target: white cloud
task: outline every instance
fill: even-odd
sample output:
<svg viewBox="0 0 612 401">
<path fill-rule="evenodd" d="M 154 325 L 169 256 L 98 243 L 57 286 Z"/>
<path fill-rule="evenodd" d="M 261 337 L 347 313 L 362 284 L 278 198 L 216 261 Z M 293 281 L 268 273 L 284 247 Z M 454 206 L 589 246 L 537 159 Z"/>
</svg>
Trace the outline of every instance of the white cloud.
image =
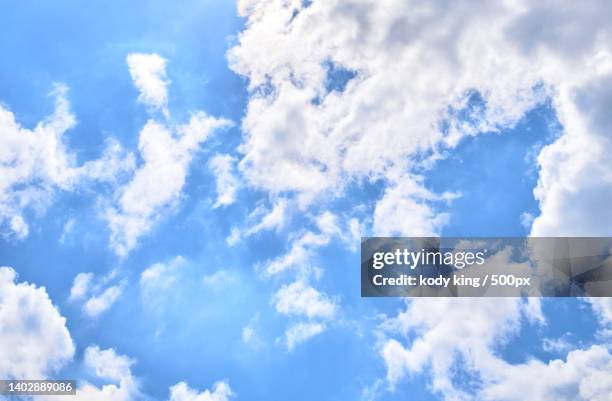
<svg viewBox="0 0 612 401">
<path fill-rule="evenodd" d="M 170 388 L 170 396 L 169 401 L 227 401 L 234 396 L 234 395 L 227 381 L 219 381 L 214 384 L 212 392 L 206 388 L 203 392 L 199 393 L 195 390 L 191 388 L 184 382 L 177 383 Z"/>
<path fill-rule="evenodd" d="M 447 200 L 456 197 L 451 194 L 437 195 L 425 189 L 423 185 L 414 181 L 413 177 L 407 176 L 396 180 L 391 186 L 387 187 L 383 196 L 376 205 L 374 213 L 373 230 L 376 236 L 435 236 L 439 234 L 441 229 L 449 220 L 449 215 L 445 213 L 435 213 L 429 203 L 436 201 Z"/>
<path fill-rule="evenodd" d="M 605 339 L 612 340 L 612 298 L 585 298 L 585 301 L 589 303 L 598 319 L 600 324 L 600 335 Z"/>
<path fill-rule="evenodd" d="M 13 215 L 10 219 L 10 228 L 18 239 L 23 239 L 28 236 L 29 232 L 29 228 L 22 216 L 18 215 Z"/>
<path fill-rule="evenodd" d="M 78 168 L 79 175 L 84 178 L 100 182 L 114 184 L 124 180 L 132 174 L 136 164 L 134 155 L 126 151 L 116 139 L 112 138 L 108 138 L 105 142 L 105 148 L 100 158 L 86 162 L 82 166 Z"/>
<path fill-rule="evenodd" d="M 136 245 L 139 238 L 152 229 L 154 225 L 166 213 L 178 204 L 187 176 L 190 163 L 199 147 L 216 128 L 226 127 L 229 123 L 225 120 L 212 118 L 201 112 L 193 114 L 188 124 L 172 127 L 150 120 L 140 132 L 138 148 L 143 161 L 130 181 L 115 192 L 113 204 L 106 210 L 105 215 L 111 230 L 111 243 L 117 255 L 124 256 Z"/>
<path fill-rule="evenodd" d="M 55 99 L 55 109 L 52 115 L 39 122 L 33 130 L 22 127 L 16 120 L 13 113 L 0 104 L 0 224 L 9 223 L 9 228 L 19 239 L 27 236 L 29 230 L 22 213 L 29 208 L 42 212 L 51 201 L 56 188 L 65 189 L 70 188 L 75 178 L 74 159 L 68 152 L 63 141 L 64 134 L 76 124 L 76 120 L 70 109 L 66 95 L 68 90 L 64 85 L 56 84 L 52 93 Z"/>
<path fill-rule="evenodd" d="M 482 400 L 501 401 L 608 401 L 612 392 L 612 375 L 608 372 L 612 371 L 612 354 L 604 347 L 596 345 L 587 349 L 570 351 L 565 360 L 553 360 L 547 363 L 537 360 L 531 360 L 523 364 L 512 365 L 508 364 L 501 365 L 499 370 L 488 373 L 494 376 L 482 392 L 480 396 Z"/>
<path fill-rule="evenodd" d="M 443 1 L 386 1 L 240 1 L 238 10 L 247 20 L 246 28 L 229 54 L 230 68 L 249 79 L 249 101 L 242 125 L 245 135 L 239 167 L 249 185 L 276 195 L 295 194 L 302 209 L 312 201 L 342 196 L 347 185 L 364 180 L 384 183 L 384 192 L 374 209 L 373 232 L 410 235 L 436 234 L 449 218 L 435 203 L 450 201 L 454 195 L 433 193 L 425 187 L 421 171 L 467 136 L 510 128 L 536 105 L 549 100 L 564 129 L 553 143 L 541 149 L 538 159 L 539 179 L 535 194 L 541 209 L 531 225 L 531 236 L 610 235 L 612 217 L 608 199 L 612 198 L 611 120 L 609 110 L 612 83 L 612 29 L 607 18 L 612 6 L 606 1 L 571 3 L 553 0 L 540 2 L 518 1 L 450 3 Z M 524 316 L 535 320 L 536 307 L 513 299 L 473 303 L 468 300 L 418 300 L 408 306 L 407 326 L 418 329 L 417 338 L 407 349 L 397 340 L 388 340 L 385 355 L 389 368 L 389 383 L 431 365 L 432 387 L 455 401 L 469 396 L 452 384 L 451 370 L 456 352 L 466 359 L 468 366 L 496 378 L 491 369 L 507 367 L 492 349 L 519 328 Z M 305 263 L 325 238 L 309 232 L 293 241 L 289 253 L 264 265 L 265 271 L 274 274 Z M 562 362 L 554 361 L 541 370 L 545 376 L 559 365 L 576 366 L 578 354 L 601 359 L 595 366 L 607 367 L 602 350 L 585 350 Z M 330 89 L 330 65 L 355 78 Z M 580 368 L 572 385 L 584 388 L 594 372 Z M 471 107 L 468 100 L 473 92 L 482 96 L 482 107 Z M 594 390 L 574 397 L 598 399 Z M 606 316 L 607 307 L 599 305 L 600 316 Z M 551 378 L 550 392 L 560 392 Z M 528 385 L 515 385 L 520 391 Z"/>
<path fill-rule="evenodd" d="M 179 255 L 168 263 L 156 263 L 143 271 L 140 277 L 140 286 L 144 296 L 151 300 L 152 297 L 158 296 L 162 292 L 172 286 L 177 280 L 180 269 L 185 266 L 185 259 Z"/>
<path fill-rule="evenodd" d="M 119 381 L 123 378 L 131 376 L 131 365 L 135 362 L 124 356 L 118 356 L 113 349 L 101 350 L 96 346 L 92 346 L 85 349 L 84 360 L 85 365 L 93 369 L 97 377 L 108 379 L 115 381 Z"/>
<path fill-rule="evenodd" d="M 79 379 L 76 394 L 73 398 L 78 401 L 138 401 L 152 398 L 141 391 L 139 378 L 132 373 L 132 366 L 136 361 L 126 356 L 118 354 L 113 348 L 101 349 L 95 345 L 85 348 L 83 363 L 85 368 L 103 384 L 97 385 Z M 226 381 L 220 381 L 215 383 L 213 391 L 205 390 L 199 394 L 182 382 L 170 387 L 170 396 L 169 401 L 227 401 L 234 395 Z M 54 400 L 58 397 L 52 396 L 38 396 L 34 399 L 43 401 Z"/>
<path fill-rule="evenodd" d="M 76 300 L 84 298 L 88 294 L 94 275 L 93 273 L 79 273 L 75 278 L 72 286 L 70 292 L 69 300 Z"/>
<path fill-rule="evenodd" d="M 287 199 L 283 198 L 274 200 L 271 210 L 261 205 L 257 206 L 249 215 L 247 221 L 247 227 L 243 229 L 233 227 L 229 236 L 226 240 L 229 245 L 233 246 L 238 243 L 241 239 L 264 231 L 273 230 L 277 230 L 281 228 L 285 225 L 288 212 L 289 203 Z"/>
<path fill-rule="evenodd" d="M 86 382 L 80 385 L 77 389 L 76 399 L 86 401 L 135 401 L 143 398 L 140 392 L 138 382 L 131 372 L 131 365 L 135 362 L 127 357 L 122 355 L 118 355 L 113 349 L 102 350 L 97 346 L 90 346 L 85 350 L 84 359 L 84 363 L 85 367 L 92 371 L 98 378 L 106 380 L 110 382 L 99 387 Z"/>
<path fill-rule="evenodd" d="M 336 304 L 326 296 L 302 281 L 298 280 L 288 285 L 283 285 L 276 293 L 273 298 L 277 311 L 282 314 L 302 316 L 310 318 L 320 318 L 327 319 L 332 318 L 336 310 Z"/>
<path fill-rule="evenodd" d="M 612 379 L 608 373 L 612 365 L 612 356 L 604 346 L 596 345 L 586 349 L 573 349 L 566 341 L 550 341 L 544 344 L 549 350 L 558 353 L 570 351 L 563 360 L 552 360 L 548 363 L 532 358 L 524 363 L 511 364 L 502 359 L 499 354 L 503 347 L 519 330 L 524 317 L 536 321 L 540 319 L 541 313 L 537 304 L 530 305 L 525 301 L 517 298 L 489 299 L 485 302 L 481 299 L 442 299 L 420 298 L 409 302 L 406 309 L 395 318 L 387 320 L 382 327 L 385 333 L 393 335 L 397 338 L 382 337 L 381 354 L 387 366 L 387 380 L 392 388 L 408 375 L 424 373 L 431 377 L 431 388 L 449 401 L 468 400 L 510 401 L 607 400 L 612 388 Z M 459 371 L 475 376 L 473 385 L 466 387 L 456 378 Z M 411 338 L 406 347 L 401 341 Z"/>
<path fill-rule="evenodd" d="M 125 154 L 118 142 L 109 140 L 101 158 L 87 162 L 80 166 L 76 166 L 75 155 L 69 152 L 64 142 L 65 133 L 75 126 L 77 120 L 70 110 L 70 105 L 67 98 L 68 88 L 61 84 L 56 84 L 51 94 L 55 99 L 54 113 L 39 122 L 33 129 L 24 128 L 17 122 L 13 113 L 0 104 L 0 227 L 8 223 L 8 232 L 21 240 L 29 234 L 29 228 L 23 214 L 29 209 L 38 214 L 43 213 L 52 201 L 57 191 L 73 191 L 83 184 L 96 181 L 101 182 L 113 181 L 117 176 L 130 169 L 133 163 L 131 156 Z"/>
<path fill-rule="evenodd" d="M 520 216 L 520 222 L 523 227 L 527 229 L 530 229 L 532 225 L 535 218 L 531 213 L 523 212 Z"/>
<path fill-rule="evenodd" d="M 111 245 L 118 255 L 124 257 L 135 247 L 140 237 L 151 230 L 160 219 L 178 205 L 187 177 L 191 162 L 201 145 L 214 130 L 230 126 L 230 121 L 211 117 L 201 111 L 192 114 L 188 124 L 161 123 L 152 119 L 147 122 L 139 134 L 138 148 L 142 161 L 129 181 L 116 189 L 111 204 L 106 208 L 104 215 L 111 231 Z M 142 101 L 156 105 L 166 97 L 165 62 L 158 55 L 129 55 L 128 62 L 135 84 L 141 91 Z"/>
<path fill-rule="evenodd" d="M 214 204 L 215 208 L 223 206 L 227 206 L 234 203 L 239 185 L 239 181 L 234 172 L 234 165 L 236 161 L 236 158 L 229 155 L 217 154 L 210 160 L 209 165 L 216 178 L 216 184 L 217 198 Z"/>
<path fill-rule="evenodd" d="M 266 276 L 272 276 L 277 275 L 289 269 L 295 269 L 303 275 L 308 275 L 314 272 L 316 276 L 316 269 L 310 265 L 310 259 L 316 249 L 328 244 L 333 237 L 341 235 L 337 222 L 337 217 L 332 213 L 327 211 L 315 217 L 314 221 L 319 233 L 311 231 L 304 231 L 291 243 L 289 251 L 285 254 L 267 261 L 260 267 Z"/>
<path fill-rule="evenodd" d="M 248 78 L 251 95 L 243 127 L 247 134 L 243 148 L 245 155 L 239 166 L 251 185 L 274 192 L 297 191 L 303 204 L 324 191 L 341 196 L 344 185 L 354 180 L 384 178 L 398 187 L 396 201 L 382 200 L 379 215 L 392 204 L 399 206 L 409 215 L 416 211 L 421 218 L 420 225 L 439 227 L 445 219 L 428 208 L 428 199 L 412 198 L 416 194 L 400 192 L 404 181 L 393 183 L 392 179 L 398 169 L 403 170 L 403 178 L 424 190 L 423 185 L 412 171 L 419 164 L 414 160 L 442 146 L 454 146 L 461 136 L 512 125 L 528 108 L 541 99 L 530 91 L 537 80 L 526 64 L 505 63 L 518 52 L 510 46 L 490 43 L 501 35 L 491 37 L 489 24 L 478 26 L 479 18 L 486 18 L 504 6 L 456 6 L 450 13 L 442 3 L 408 6 L 400 1 L 383 5 L 374 1 L 365 3 L 315 2 L 307 6 L 299 2 L 272 1 L 268 2 L 252 2 L 240 8 L 249 22 L 238 43 L 229 53 L 231 68 Z M 452 120 L 451 110 L 465 108 L 468 91 L 481 90 L 489 107 L 470 124 L 453 121 L 447 134 L 440 130 L 442 120 Z M 343 90 L 329 90 L 330 64 L 355 74 Z M 457 53 L 448 42 L 459 41 Z M 462 36 L 457 34 L 463 27 L 467 32 Z M 459 57 L 462 64 L 452 62 Z M 498 52 L 505 57 L 498 61 Z"/>
<path fill-rule="evenodd" d="M 612 120 L 609 116 L 609 106 L 612 99 L 612 67 L 605 75 L 593 78 L 584 83 L 561 88 L 559 95 L 555 98 L 557 114 L 564 127 L 564 134 L 554 143 L 543 148 L 538 157 L 540 172 L 538 185 L 534 193 L 540 204 L 541 214 L 534 219 L 531 231 L 531 236 L 612 236 L 612 228 L 603 222 L 612 221 L 612 212 L 608 206 L 607 200 L 612 198 L 612 161 L 609 155 L 609 150 L 612 146 L 610 135 L 612 131 Z"/>
<path fill-rule="evenodd" d="M 107 285 L 116 278 L 117 272 L 114 270 L 106 275 L 98 278 L 92 273 L 79 273 L 74 279 L 69 298 L 70 301 L 80 301 L 83 313 L 90 318 L 95 319 L 108 310 L 116 301 L 122 293 L 124 282 L 113 285 Z"/>
<path fill-rule="evenodd" d="M 47 377 L 56 370 L 72 359 L 75 349 L 70 335 L 66 327 L 66 320 L 52 303 L 43 287 L 37 287 L 26 282 L 16 283 L 17 276 L 14 270 L 8 267 L 0 267 L 0 345 L 0 377 L 5 378 L 31 379 Z"/>
<path fill-rule="evenodd" d="M 209 275 L 205 275 L 202 279 L 202 281 L 205 285 L 213 287 L 218 287 L 226 285 L 232 283 L 235 279 L 235 277 L 230 270 L 218 270 L 213 273 Z"/>
<path fill-rule="evenodd" d="M 575 348 L 575 346 L 569 342 L 567 338 L 563 337 L 558 338 L 544 338 L 542 341 L 542 347 L 544 351 L 554 353 L 566 353 L 571 350 Z"/>
<path fill-rule="evenodd" d="M 300 322 L 302 323 L 297 323 L 289 327 L 286 331 L 285 336 L 286 346 L 288 350 L 294 349 L 298 344 L 302 343 L 315 336 L 321 333 L 325 330 L 324 324 L 320 323 L 310 323 Z"/>
<path fill-rule="evenodd" d="M 76 219 L 74 218 L 69 218 L 64 224 L 62 231 L 62 233 L 59 239 L 59 243 L 64 244 L 67 240 L 72 234 L 74 230 L 74 227 L 76 223 Z"/>
<path fill-rule="evenodd" d="M 250 319 L 247 325 L 242 328 L 242 339 L 243 343 L 255 349 L 261 347 L 263 344 L 257 332 L 257 325 L 259 321 L 259 313 L 258 313 Z"/>
<path fill-rule="evenodd" d="M 275 194 L 296 192 L 303 206 L 323 193 L 341 197 L 347 184 L 362 180 L 382 180 L 388 186 L 375 210 L 375 225 L 378 232 L 437 233 L 448 217 L 433 205 L 440 195 L 421 196 L 426 190 L 419 169 L 440 157 L 443 150 L 453 149 L 464 136 L 511 127 L 530 110 L 548 98 L 564 128 L 561 136 L 539 154 L 540 178 L 535 193 L 542 209 L 533 222 L 531 235 L 610 235 L 611 226 L 600 223 L 612 219 L 606 200 L 612 198 L 612 158 L 608 157 L 612 125 L 609 110 L 612 76 L 612 30 L 606 17 L 611 5 L 604 0 L 569 4 L 554 0 L 533 3 L 526 0 L 451 4 L 441 1 L 348 2 L 339 0 L 310 2 L 276 0 L 239 2 L 239 11 L 248 21 L 235 46 L 229 51 L 230 68 L 249 79 L 249 103 L 242 123 L 245 134 L 240 168 L 248 184 Z M 482 108 L 469 105 L 470 95 L 477 92 L 484 99 Z M 342 70 L 351 79 L 345 82 L 331 71 Z"/>
<path fill-rule="evenodd" d="M 417 337 L 407 349 L 396 339 L 387 339 L 381 349 L 381 354 L 387 365 L 387 379 L 391 386 L 395 386 L 405 375 L 421 373 L 427 365 L 432 377 L 432 388 L 452 399 L 459 396 L 460 390 L 456 389 L 452 381 L 451 371 L 459 356 L 463 357 L 465 366 L 472 367 L 486 366 L 490 364 L 491 369 L 498 365 L 493 355 L 493 347 L 502 344 L 519 329 L 521 316 L 525 310 L 519 298 L 489 299 L 484 303 L 482 299 L 460 298 L 456 299 L 446 298 L 418 298 L 407 304 L 407 308 L 395 318 L 385 322 L 386 330 L 405 336 L 412 332 L 417 333 Z"/>
<path fill-rule="evenodd" d="M 166 60 L 157 54 L 147 54 L 133 53 L 128 55 L 127 62 L 132 79 L 136 87 L 140 93 L 138 100 L 144 104 L 160 110 L 167 114 L 168 95 L 167 90 L 169 82 L 166 76 Z"/>
<path fill-rule="evenodd" d="M 292 350 L 297 345 L 323 332 L 327 328 L 323 322 L 333 318 L 337 311 L 337 306 L 335 302 L 319 291 L 300 280 L 298 280 L 288 285 L 284 285 L 277 291 L 273 297 L 273 301 L 276 309 L 280 314 L 307 318 L 308 322 L 300 322 L 290 325 L 285 332 L 285 343 L 288 350 Z"/>
<path fill-rule="evenodd" d="M 89 318 L 96 318 L 108 310 L 112 306 L 122 293 L 122 285 L 114 285 L 105 289 L 100 293 L 89 298 L 83 305 L 83 311 Z"/>
</svg>

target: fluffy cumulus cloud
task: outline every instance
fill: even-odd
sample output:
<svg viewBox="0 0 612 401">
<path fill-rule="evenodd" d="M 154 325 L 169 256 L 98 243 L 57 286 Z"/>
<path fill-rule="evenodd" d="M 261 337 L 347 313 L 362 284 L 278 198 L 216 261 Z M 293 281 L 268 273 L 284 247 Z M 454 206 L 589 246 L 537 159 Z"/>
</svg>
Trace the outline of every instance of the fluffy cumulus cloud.
<svg viewBox="0 0 612 401">
<path fill-rule="evenodd" d="M 0 345 L 0 376 L 4 378 L 13 378 L 26 379 L 47 377 L 56 370 L 72 359 L 75 349 L 70 335 L 66 327 L 66 320 L 52 303 L 44 288 L 23 282 L 17 282 L 17 275 L 11 267 L 0 267 Z"/>
<path fill-rule="evenodd" d="M 183 125 L 149 119 L 139 134 L 138 149 L 142 163 L 138 166 L 130 180 L 116 189 L 111 204 L 104 213 L 111 231 L 111 244 L 116 253 L 124 257 L 134 247 L 141 236 L 151 230 L 154 225 L 167 212 L 178 204 L 186 181 L 190 164 L 201 145 L 214 130 L 229 126 L 229 121 L 212 117 L 201 111 L 193 112 L 189 121 Z M 151 95 L 157 100 L 160 96 L 158 91 L 163 91 L 165 100 L 166 87 L 164 79 L 165 63 L 151 62 L 149 57 L 129 55 L 127 64 L 137 69 L 132 74 L 136 87 L 141 91 L 141 98 L 147 100 Z M 154 68 L 148 64 L 154 63 Z"/>
<path fill-rule="evenodd" d="M 169 401 L 229 401 L 234 395 L 227 381 L 219 381 L 214 384 L 212 391 L 207 389 L 199 393 L 198 391 L 191 388 L 184 382 L 177 383 L 170 388 L 170 396 Z"/>
</svg>

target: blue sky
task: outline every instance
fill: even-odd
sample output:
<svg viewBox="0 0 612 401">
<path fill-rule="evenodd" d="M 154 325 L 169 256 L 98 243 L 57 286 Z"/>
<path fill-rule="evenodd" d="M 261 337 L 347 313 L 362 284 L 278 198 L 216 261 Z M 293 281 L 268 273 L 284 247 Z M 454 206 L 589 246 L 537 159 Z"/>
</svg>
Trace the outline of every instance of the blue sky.
<svg viewBox="0 0 612 401">
<path fill-rule="evenodd" d="M 0 353 L 14 365 L 0 363 L 0 376 L 15 377 L 27 372 L 51 377 L 76 378 L 83 387 L 81 399 L 201 401 L 252 400 L 545 400 L 560 399 L 609 400 L 612 378 L 604 374 L 599 389 L 589 390 L 595 372 L 612 367 L 611 345 L 612 303 L 576 299 L 444 301 L 360 298 L 359 237 L 374 235 L 518 236 L 611 235 L 610 212 L 594 198 L 611 199 L 610 125 L 604 112 L 610 107 L 608 92 L 590 90 L 611 77 L 608 43 L 576 48 L 576 41 L 608 34 L 607 24 L 593 10 L 607 5 L 585 5 L 575 32 L 554 40 L 543 34 L 528 36 L 532 19 L 549 12 L 558 24 L 569 24 L 566 13 L 553 4 L 522 11 L 495 5 L 489 11 L 439 5 L 406 9 L 397 1 L 387 13 L 374 3 L 330 2 L 203 1 L 175 3 L 158 1 L 123 3 L 64 1 L 31 5 L 10 1 L 0 5 L 0 111 L 18 123 L 15 129 L 8 118 L 0 119 L 1 154 L 0 209 L 0 263 L 18 274 L 6 282 L 0 301 L 38 322 L 35 329 L 0 315 Z M 530 396 L 512 394 L 521 379 L 515 368 L 545 377 Z M 62 145 L 27 145 L 21 140 L 45 124 Z M 44 346 L 41 361 L 7 355 L 9 347 L 25 347 Z M 77 122 L 63 132 L 52 123 L 71 114 Z M 474 330 L 464 334 L 462 316 L 474 315 Z M 538 42 L 541 53 L 526 51 L 525 37 Z M 431 21 L 447 17 L 448 32 Z M 184 392 L 173 386 L 182 381 L 190 387 Z M 117 154 L 103 158 L 114 142 Z M 64 96 L 56 92 L 59 83 L 68 88 Z M 85 167 L 100 159 L 101 170 Z M 507 377 L 487 369 L 507 369 Z M 487 22 L 499 19 L 498 31 Z M 27 171 L 30 155 L 36 166 Z M 69 112 L 57 104 L 68 101 Z"/>
</svg>

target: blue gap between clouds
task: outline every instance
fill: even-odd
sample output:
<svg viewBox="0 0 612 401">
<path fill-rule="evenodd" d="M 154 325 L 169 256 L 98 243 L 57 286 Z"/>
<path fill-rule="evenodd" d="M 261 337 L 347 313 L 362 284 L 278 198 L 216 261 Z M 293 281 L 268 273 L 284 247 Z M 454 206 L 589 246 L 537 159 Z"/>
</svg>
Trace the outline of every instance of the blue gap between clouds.
<svg viewBox="0 0 612 401">
<path fill-rule="evenodd" d="M 554 110 L 550 104 L 546 103 L 533 109 L 514 127 L 499 133 L 483 133 L 463 139 L 457 147 L 449 150 L 446 158 L 439 160 L 431 170 L 425 172 L 425 186 L 438 193 L 449 191 L 461 193 L 461 197 L 455 200 L 447 207 L 437 210 L 450 212 L 450 223 L 442 229 L 442 236 L 524 236 L 528 234 L 529 229 L 521 225 L 521 214 L 525 212 L 537 216 L 539 209 L 533 191 L 537 183 L 537 171 L 533 156 L 539 148 L 553 141 L 559 125 Z M 477 100 L 472 107 L 481 107 Z M 470 113 L 466 111 L 465 117 L 470 119 Z"/>
</svg>

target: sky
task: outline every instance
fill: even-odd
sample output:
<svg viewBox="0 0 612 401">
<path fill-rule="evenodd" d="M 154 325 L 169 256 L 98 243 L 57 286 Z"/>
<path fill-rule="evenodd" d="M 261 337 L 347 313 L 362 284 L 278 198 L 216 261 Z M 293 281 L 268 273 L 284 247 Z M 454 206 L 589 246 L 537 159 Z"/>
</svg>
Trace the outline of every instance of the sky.
<svg viewBox="0 0 612 401">
<path fill-rule="evenodd" d="M 514 0 L 459 2 L 444 1 L 292 0 L 81 2 L 64 0 L 31 4 L 10 0 L 0 4 L 0 322 L 0 378 L 70 378 L 78 381 L 77 401 L 380 400 L 509 401 L 612 400 L 612 303 L 611 299 L 519 298 L 404 299 L 360 298 L 360 238 L 368 236 L 612 236 L 612 114 L 612 4 L 606 1 Z"/>
</svg>

